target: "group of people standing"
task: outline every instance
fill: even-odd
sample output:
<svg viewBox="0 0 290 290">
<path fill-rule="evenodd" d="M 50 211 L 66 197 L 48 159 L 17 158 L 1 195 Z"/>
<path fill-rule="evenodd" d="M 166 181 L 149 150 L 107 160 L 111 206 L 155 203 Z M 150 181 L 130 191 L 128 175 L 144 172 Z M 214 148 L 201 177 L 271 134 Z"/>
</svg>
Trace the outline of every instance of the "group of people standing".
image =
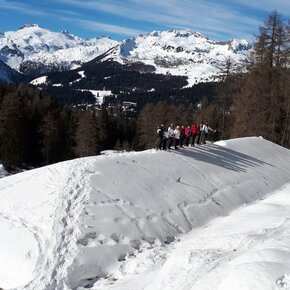
<svg viewBox="0 0 290 290">
<path fill-rule="evenodd" d="M 171 149 L 173 145 L 175 149 L 186 146 L 194 146 L 197 144 L 205 144 L 208 136 L 208 132 L 211 131 L 217 131 L 208 126 L 207 122 L 198 125 L 195 123 L 186 127 L 182 125 L 181 127 L 176 125 L 175 129 L 172 123 L 167 129 L 163 123 L 157 129 L 157 133 L 158 137 L 157 142 L 157 149 L 162 150 Z"/>
</svg>

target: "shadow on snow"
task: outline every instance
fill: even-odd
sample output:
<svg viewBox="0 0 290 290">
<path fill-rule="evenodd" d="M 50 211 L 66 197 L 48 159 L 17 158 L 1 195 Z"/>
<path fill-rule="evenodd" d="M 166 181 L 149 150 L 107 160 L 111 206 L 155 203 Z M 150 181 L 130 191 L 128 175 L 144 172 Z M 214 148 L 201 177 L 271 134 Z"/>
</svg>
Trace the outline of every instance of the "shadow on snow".
<svg viewBox="0 0 290 290">
<path fill-rule="evenodd" d="M 226 169 L 235 171 L 240 172 L 246 172 L 248 167 L 255 167 L 263 165 L 268 165 L 274 167 L 273 165 L 250 156 L 236 151 L 231 149 L 220 146 L 214 144 L 209 146 L 207 145 L 199 145 L 195 147 L 190 150 L 184 150 L 182 149 L 174 151 L 176 153 L 184 156 L 193 158 L 199 161 L 209 163 L 222 167 Z"/>
</svg>

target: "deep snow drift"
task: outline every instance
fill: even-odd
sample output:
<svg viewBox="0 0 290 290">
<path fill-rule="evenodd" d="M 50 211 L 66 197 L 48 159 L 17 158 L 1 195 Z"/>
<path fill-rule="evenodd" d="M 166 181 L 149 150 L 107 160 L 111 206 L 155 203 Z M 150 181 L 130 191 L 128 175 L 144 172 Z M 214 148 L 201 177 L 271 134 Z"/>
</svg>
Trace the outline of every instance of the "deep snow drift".
<svg viewBox="0 0 290 290">
<path fill-rule="evenodd" d="M 290 166 L 290 151 L 260 138 L 244 138 L 218 142 L 214 144 L 183 149 L 172 152 L 150 150 L 136 153 L 110 153 L 100 156 L 73 160 L 2 178 L 0 182 L 0 288 L 7 289 L 106 289 L 259 289 L 290 289 Z"/>
</svg>

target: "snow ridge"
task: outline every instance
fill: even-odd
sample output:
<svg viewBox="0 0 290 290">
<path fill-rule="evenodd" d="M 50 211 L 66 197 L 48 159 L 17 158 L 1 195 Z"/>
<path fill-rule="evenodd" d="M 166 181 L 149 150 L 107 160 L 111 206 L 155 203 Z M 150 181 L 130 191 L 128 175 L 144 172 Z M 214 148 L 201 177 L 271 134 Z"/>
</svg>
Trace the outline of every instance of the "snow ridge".
<svg viewBox="0 0 290 290">
<path fill-rule="evenodd" d="M 62 170 L 66 171 L 67 175 L 64 180 L 59 203 L 56 209 L 56 218 L 53 228 L 56 230 L 54 234 L 56 247 L 53 248 L 53 252 L 49 255 L 45 254 L 52 259 L 51 261 L 47 260 L 42 270 L 38 272 L 37 278 L 30 284 L 23 289 L 44 289 L 48 290 L 61 289 L 66 289 L 68 284 L 67 277 L 68 275 L 67 270 L 73 261 L 73 260 L 68 257 L 73 257 L 76 251 L 76 243 L 77 237 L 80 233 L 78 227 L 75 227 L 78 221 L 79 216 L 84 209 L 85 203 L 87 200 L 89 191 L 86 187 L 87 181 L 91 173 L 89 164 L 83 161 L 77 160 L 69 170 L 66 168 L 60 168 L 60 175 Z M 79 167 L 81 164 L 83 168 L 79 171 L 75 171 L 75 167 Z"/>
<path fill-rule="evenodd" d="M 288 150 L 263 139 L 254 137 L 229 140 L 171 152 L 151 150 L 140 152 L 107 153 L 101 156 L 77 159 L 2 178 L 0 182 L 0 227 L 3 232 L 0 244 L 0 286 L 5 289 L 45 290 L 60 289 L 83 290 L 87 288 L 98 289 L 158 289 L 231 290 L 234 284 L 236 290 L 273 289 L 278 285 L 287 285 L 290 263 L 289 232 L 289 188 L 290 154 Z M 265 277 L 260 287 L 254 276 Z M 22 272 L 15 278 L 15 269 L 26 269 Z"/>
</svg>

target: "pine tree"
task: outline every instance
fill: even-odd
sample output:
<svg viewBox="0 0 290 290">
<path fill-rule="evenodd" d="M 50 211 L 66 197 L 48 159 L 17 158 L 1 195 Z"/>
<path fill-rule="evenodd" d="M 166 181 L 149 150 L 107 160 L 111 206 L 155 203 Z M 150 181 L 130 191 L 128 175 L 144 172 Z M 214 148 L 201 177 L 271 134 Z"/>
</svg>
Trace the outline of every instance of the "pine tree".
<svg viewBox="0 0 290 290">
<path fill-rule="evenodd" d="M 80 112 L 77 125 L 76 132 L 76 144 L 75 151 L 78 157 L 82 157 L 96 155 L 100 153 L 99 137 L 98 133 L 98 129 L 95 115 L 89 110 L 88 110 L 84 112 Z"/>
<path fill-rule="evenodd" d="M 270 67 L 271 68 L 284 66 L 288 60 L 285 54 L 285 49 L 287 46 L 287 39 L 286 26 L 283 20 L 283 16 L 276 11 L 271 12 L 270 14 L 259 29 L 260 34 L 257 37 L 256 43 L 254 47 L 257 64 Z"/>
<path fill-rule="evenodd" d="M 29 146 L 30 142 L 29 138 L 29 132 L 27 116 L 24 111 L 25 107 L 25 104 L 22 97 L 19 93 L 10 93 L 4 96 L 0 112 L 0 153 L 1 159 L 4 165 L 7 169 L 11 169 L 25 165 L 27 166 L 29 153 L 31 149 Z"/>
<path fill-rule="evenodd" d="M 245 80 L 239 95 L 235 99 L 235 124 L 233 128 L 233 136 L 261 135 L 266 138 L 274 142 L 281 144 L 281 139 L 285 140 L 285 132 L 287 125 L 286 111 L 287 109 L 288 97 L 285 88 L 289 87 L 289 83 L 285 77 L 289 72 L 289 33 L 286 33 L 286 26 L 281 15 L 277 11 L 273 11 L 268 17 L 260 28 L 260 33 L 254 46 L 255 63 L 250 69 L 249 73 L 246 75 Z"/>
<path fill-rule="evenodd" d="M 58 130 L 56 117 L 54 113 L 52 112 L 48 112 L 43 118 L 40 128 L 40 133 L 42 137 L 41 143 L 42 145 L 41 151 L 43 155 L 45 162 L 46 165 L 57 161 L 56 150 L 57 152 L 58 134 Z"/>
<path fill-rule="evenodd" d="M 219 72 L 217 79 L 218 78 L 220 82 L 216 89 L 217 93 L 217 100 L 215 106 L 217 111 L 216 118 L 218 121 L 215 128 L 219 128 L 220 134 L 220 138 L 224 139 L 229 137 L 229 130 L 230 124 L 232 120 L 231 115 L 232 97 L 235 87 L 235 78 L 241 74 L 237 73 L 242 69 L 242 65 L 238 66 L 232 58 L 228 57 L 218 68 Z"/>
<path fill-rule="evenodd" d="M 158 126 L 164 124 L 167 128 L 173 121 L 176 116 L 169 117 L 170 113 L 170 106 L 164 102 L 160 102 L 155 105 L 153 104 L 147 104 L 140 113 L 138 117 L 137 125 L 137 129 L 139 148 L 141 149 L 154 147 L 157 139 L 156 131 Z"/>
</svg>

